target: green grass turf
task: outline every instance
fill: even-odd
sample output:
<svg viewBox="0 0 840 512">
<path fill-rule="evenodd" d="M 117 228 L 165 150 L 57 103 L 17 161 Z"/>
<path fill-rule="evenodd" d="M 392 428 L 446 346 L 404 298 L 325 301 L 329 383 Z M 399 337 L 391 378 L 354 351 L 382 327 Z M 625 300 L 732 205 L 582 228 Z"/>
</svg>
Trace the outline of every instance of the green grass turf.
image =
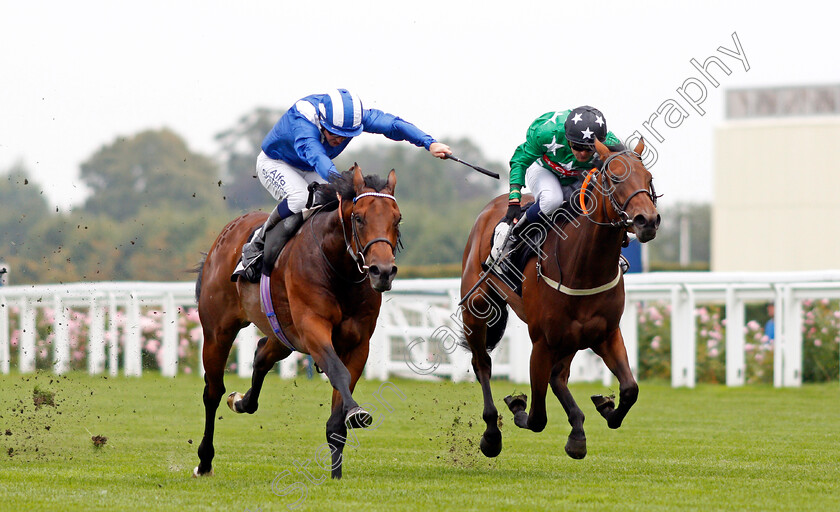
<svg viewBox="0 0 840 512">
<path fill-rule="evenodd" d="M 768 387 L 671 389 L 665 382 L 642 382 L 639 400 L 620 429 L 610 431 L 589 400 L 588 395 L 610 391 L 599 384 L 576 384 L 571 390 L 587 416 L 588 457 L 578 462 L 566 456 L 563 449 L 570 427 L 556 398 L 548 396 L 549 425 L 539 435 L 516 428 L 501 399 L 515 390 L 528 392 L 527 386 L 493 381 L 496 404 L 503 413 L 504 450 L 496 459 L 484 459 L 476 445 L 482 431 L 480 387 L 475 383 L 454 384 L 393 380 L 405 396 L 404 402 L 388 391 L 382 394 L 394 411 L 377 404 L 375 430 L 357 431 L 357 445 L 345 448 L 344 480 L 311 482 L 296 468 L 307 463 L 313 479 L 327 474 L 316 467 L 329 408 L 330 385 L 319 379 L 284 381 L 269 375 L 258 412 L 253 416 L 232 414 L 223 401 L 217 413 L 215 477 L 191 479 L 203 430 L 202 381 L 196 376 L 124 378 L 14 374 L 0 377 L 0 451 L 0 510 L 287 510 L 299 497 L 301 510 L 645 510 L 840 511 L 840 389 L 837 383 L 779 390 Z M 359 402 L 373 402 L 380 382 L 362 380 L 354 394 Z M 34 406 L 33 390 L 54 392 L 54 405 Z M 230 374 L 226 379 L 227 390 L 246 391 L 249 383 Z M 97 449 L 90 438 L 94 435 L 107 436 L 107 442 Z"/>
</svg>

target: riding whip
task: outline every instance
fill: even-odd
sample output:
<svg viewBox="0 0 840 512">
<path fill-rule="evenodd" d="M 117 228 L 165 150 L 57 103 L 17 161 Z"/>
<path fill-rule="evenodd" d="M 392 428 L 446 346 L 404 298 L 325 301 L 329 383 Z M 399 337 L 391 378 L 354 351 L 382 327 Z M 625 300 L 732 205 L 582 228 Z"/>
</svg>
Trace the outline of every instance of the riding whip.
<svg viewBox="0 0 840 512">
<path fill-rule="evenodd" d="M 485 169 L 481 167 L 471 164 L 460 159 L 448 153 L 445 158 L 451 159 L 474 169 L 475 170 L 481 173 L 496 179 L 500 179 L 499 174 Z"/>
</svg>

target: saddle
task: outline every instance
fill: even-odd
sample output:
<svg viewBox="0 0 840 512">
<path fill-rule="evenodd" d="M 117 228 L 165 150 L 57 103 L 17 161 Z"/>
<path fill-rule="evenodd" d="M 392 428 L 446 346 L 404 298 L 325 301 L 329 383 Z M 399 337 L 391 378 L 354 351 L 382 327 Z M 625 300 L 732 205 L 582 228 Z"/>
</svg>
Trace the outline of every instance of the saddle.
<svg viewBox="0 0 840 512">
<path fill-rule="evenodd" d="M 533 229 L 529 226 L 521 232 L 521 237 L 513 248 L 506 256 L 495 262 L 491 267 L 482 262 L 482 269 L 493 273 L 505 283 L 518 295 L 522 296 L 522 283 L 524 275 L 524 269 L 531 258 L 537 255 L 536 248 L 542 248 L 545 241 L 541 230 Z M 555 225 L 561 227 L 568 223 L 568 219 L 577 217 L 577 213 L 567 200 L 552 217 L 560 219 Z M 540 225 L 549 229 L 545 218 L 541 216 L 539 220 L 531 225 Z M 526 211 L 534 202 L 530 202 L 522 206 L 522 213 L 517 221 L 524 217 Z"/>
<path fill-rule="evenodd" d="M 265 265 L 273 266 L 285 246 L 297 232 L 307 219 L 321 209 L 328 211 L 335 208 L 338 204 L 337 198 L 329 196 L 321 187 L 321 183 L 313 182 L 308 187 L 309 194 L 304 211 L 287 218 L 266 233 L 263 254 L 258 258 L 263 261 L 256 261 L 253 266 L 258 269 Z M 240 261 L 230 279 L 235 280 L 238 276 L 252 283 L 258 283 L 260 279 L 260 272 L 247 272 Z M 251 233 L 245 243 L 251 241 L 261 226 L 257 226 Z M 275 229 L 282 223 L 282 230 Z M 281 230 L 283 234 L 278 234 Z"/>
</svg>

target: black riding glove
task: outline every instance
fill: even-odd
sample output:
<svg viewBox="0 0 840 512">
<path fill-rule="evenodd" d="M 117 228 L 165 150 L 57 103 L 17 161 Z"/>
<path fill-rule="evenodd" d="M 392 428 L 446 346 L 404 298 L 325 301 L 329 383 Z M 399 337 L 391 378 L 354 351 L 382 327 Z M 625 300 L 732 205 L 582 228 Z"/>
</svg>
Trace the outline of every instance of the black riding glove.
<svg viewBox="0 0 840 512">
<path fill-rule="evenodd" d="M 506 223 L 511 224 L 514 220 L 518 219 L 521 213 L 521 206 L 519 202 L 510 202 L 504 219 Z"/>
</svg>

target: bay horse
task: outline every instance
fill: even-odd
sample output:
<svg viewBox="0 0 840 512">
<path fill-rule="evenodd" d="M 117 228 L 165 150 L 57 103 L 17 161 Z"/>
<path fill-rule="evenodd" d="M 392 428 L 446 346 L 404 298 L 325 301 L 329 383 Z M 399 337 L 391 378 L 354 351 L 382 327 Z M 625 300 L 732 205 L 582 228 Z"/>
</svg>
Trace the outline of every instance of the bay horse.
<svg viewBox="0 0 840 512">
<path fill-rule="evenodd" d="M 508 316 L 507 305 L 525 322 L 533 345 L 530 361 L 531 405 L 527 414 L 527 395 L 507 396 L 504 401 L 514 415 L 514 424 L 538 433 L 547 425 L 545 397 L 549 385 L 563 406 L 572 428 L 564 449 L 571 458 L 580 459 L 586 455 L 586 441 L 583 427 L 584 415 L 568 389 L 571 362 L 578 351 L 589 348 L 599 355 L 619 381 L 620 399 L 617 408 L 612 397 L 593 396 L 592 400 L 610 428 L 617 429 L 638 397 L 638 386 L 631 372 L 619 324 L 625 300 L 623 274 L 618 268 L 621 246 L 630 231 L 643 243 L 654 239 L 660 222 L 651 175 L 640 159 L 645 144 L 641 139 L 633 151 L 612 152 L 603 144 L 596 140 L 596 151 L 603 164 L 600 171 L 591 170 L 578 197 L 571 198 L 581 205 L 581 215 L 564 219 L 553 217 L 548 224 L 536 223 L 523 230 L 523 237 L 531 229 L 541 230 L 542 247 L 535 246 L 536 254 L 529 259 L 522 274 L 521 298 L 495 273 L 485 276 L 482 267 L 490 251 L 493 231 L 507 209 L 507 196 L 499 196 L 484 208 L 471 231 L 464 253 L 461 289 L 465 343 L 472 353 L 472 365 L 483 392 L 483 418 L 487 426 L 480 442 L 481 452 L 488 457 L 496 457 L 502 449 L 502 437 L 490 388 L 491 368 L 490 352 L 499 342 L 504 332 Z"/>
<path fill-rule="evenodd" d="M 332 454 L 331 477 L 338 479 L 342 477 L 342 455 L 348 428 L 366 428 L 373 419 L 353 398 L 352 393 L 367 361 L 370 341 L 380 309 L 382 292 L 389 290 L 396 273 L 395 254 L 399 241 L 400 211 L 393 195 L 396 183 L 396 174 L 392 169 L 385 180 L 377 176 L 364 176 L 357 164 L 334 182 L 320 188 L 338 199 L 311 216 L 283 249 L 272 270 L 270 281 L 271 303 L 280 325 L 273 328 L 266 314 L 261 311 L 260 284 L 241 279 L 231 283 L 231 277 L 248 236 L 266 220 L 266 213 L 252 212 L 231 221 L 217 237 L 200 267 L 196 288 L 199 314 L 204 335 L 203 362 L 205 370 L 203 399 L 205 410 L 205 430 L 198 452 L 200 461 L 193 476 L 212 475 L 214 423 L 217 408 L 225 391 L 223 379 L 227 359 L 238 331 L 252 323 L 264 333 L 272 333 L 258 341 L 254 361 L 251 388 L 243 395 L 234 391 L 228 398 L 228 405 L 237 413 L 253 413 L 257 410 L 259 394 L 265 377 L 276 362 L 289 356 L 294 350 L 311 355 L 317 365 L 326 375 L 333 388 L 331 413 L 326 425 L 326 435 Z"/>
</svg>

